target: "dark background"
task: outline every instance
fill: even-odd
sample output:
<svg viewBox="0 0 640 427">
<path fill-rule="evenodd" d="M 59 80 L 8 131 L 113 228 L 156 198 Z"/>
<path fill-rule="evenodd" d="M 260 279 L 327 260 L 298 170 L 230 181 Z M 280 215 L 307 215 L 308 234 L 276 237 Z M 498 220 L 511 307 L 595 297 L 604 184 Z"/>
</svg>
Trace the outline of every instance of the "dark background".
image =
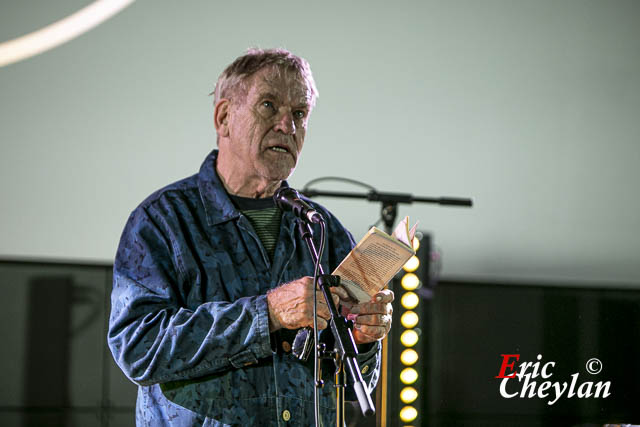
<svg viewBox="0 0 640 427">
<path fill-rule="evenodd" d="M 617 423 L 640 423 L 638 400 L 640 396 L 640 291 L 605 288 L 582 288 L 575 286 L 523 284 L 517 285 L 441 281 L 435 289 L 433 299 L 426 304 L 429 321 L 427 338 L 426 395 L 425 407 L 429 426 L 460 425 L 517 425 L 521 426 L 574 425 Z M 553 405 L 547 405 L 548 399 L 504 398 L 499 395 L 500 379 L 496 379 L 502 362 L 501 354 L 520 354 L 520 361 L 535 361 L 538 354 L 542 354 L 542 362 L 555 361 L 549 381 L 570 382 L 572 374 L 579 373 L 578 385 L 586 381 L 611 381 L 610 396 L 605 399 L 588 399 L 566 398 L 567 392 Z M 594 356 L 602 362 L 602 371 L 595 375 L 588 374 L 584 364 Z M 510 379 L 509 390 L 514 391 L 520 388 Z"/>
</svg>

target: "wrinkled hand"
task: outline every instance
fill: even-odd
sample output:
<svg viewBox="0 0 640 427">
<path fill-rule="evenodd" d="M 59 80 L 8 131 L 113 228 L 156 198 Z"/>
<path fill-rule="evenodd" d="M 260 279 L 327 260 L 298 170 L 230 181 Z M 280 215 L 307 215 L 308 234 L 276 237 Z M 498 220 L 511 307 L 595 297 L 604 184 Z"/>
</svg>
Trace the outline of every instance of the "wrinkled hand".
<svg viewBox="0 0 640 427">
<path fill-rule="evenodd" d="M 354 305 L 349 308 L 344 309 L 343 314 L 350 320 L 354 321 L 354 325 L 353 334 L 356 344 L 363 344 L 372 342 L 383 339 L 387 335 L 391 328 L 393 309 L 391 303 L 394 299 L 394 293 L 390 290 L 386 289 L 379 292 L 372 297 L 370 302 L 363 303 Z"/>
<path fill-rule="evenodd" d="M 269 316 L 269 324 L 270 333 L 282 328 L 295 329 L 308 326 L 313 328 L 313 299 L 314 285 L 312 277 L 306 276 L 282 285 L 268 292 L 267 297 Z M 317 289 L 318 315 L 318 329 L 325 329 L 330 316 L 328 307 L 321 291 Z M 331 291 L 333 300 L 337 307 L 340 298 L 347 299 L 348 295 L 343 288 L 332 287 Z"/>
</svg>

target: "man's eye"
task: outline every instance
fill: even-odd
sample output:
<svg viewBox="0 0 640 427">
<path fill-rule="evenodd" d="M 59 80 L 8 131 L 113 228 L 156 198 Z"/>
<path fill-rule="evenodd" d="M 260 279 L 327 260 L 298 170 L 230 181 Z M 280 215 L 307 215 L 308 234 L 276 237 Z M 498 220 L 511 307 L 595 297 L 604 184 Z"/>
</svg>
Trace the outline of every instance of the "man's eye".
<svg viewBox="0 0 640 427">
<path fill-rule="evenodd" d="M 272 102 L 270 101 L 264 101 L 262 104 L 263 107 L 270 109 L 274 109 L 274 106 Z"/>
<path fill-rule="evenodd" d="M 293 114 L 295 119 L 301 119 L 305 117 L 306 116 L 306 112 L 301 110 L 295 110 Z"/>
</svg>

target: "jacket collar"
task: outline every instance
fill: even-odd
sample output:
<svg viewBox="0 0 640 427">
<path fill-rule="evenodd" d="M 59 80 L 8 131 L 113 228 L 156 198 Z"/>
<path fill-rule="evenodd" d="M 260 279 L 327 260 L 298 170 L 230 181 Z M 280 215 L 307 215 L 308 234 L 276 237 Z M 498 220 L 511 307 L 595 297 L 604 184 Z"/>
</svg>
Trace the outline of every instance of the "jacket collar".
<svg viewBox="0 0 640 427">
<path fill-rule="evenodd" d="M 205 211 L 208 225 L 210 226 L 238 218 L 240 216 L 240 212 L 231 201 L 216 171 L 215 167 L 218 154 L 218 150 L 214 149 L 205 159 L 201 166 L 198 176 L 198 186 L 200 195 Z M 289 186 L 287 182 L 283 181 L 282 186 Z"/>
</svg>

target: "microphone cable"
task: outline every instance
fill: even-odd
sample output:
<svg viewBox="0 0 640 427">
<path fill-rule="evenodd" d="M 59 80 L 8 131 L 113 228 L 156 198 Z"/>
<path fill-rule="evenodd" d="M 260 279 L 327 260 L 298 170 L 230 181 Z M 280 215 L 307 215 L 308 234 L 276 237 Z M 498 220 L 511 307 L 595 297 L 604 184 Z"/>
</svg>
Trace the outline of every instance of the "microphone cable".
<svg viewBox="0 0 640 427">
<path fill-rule="evenodd" d="M 320 249 L 319 250 L 315 265 L 314 274 L 313 312 L 313 324 L 314 346 L 314 413 L 315 427 L 319 427 L 319 388 L 322 383 L 322 378 L 318 378 L 320 359 L 318 353 L 319 349 L 318 344 L 319 339 L 318 330 L 317 301 L 318 279 L 322 256 L 326 245 L 326 226 L 325 221 L 320 221 L 321 233 Z"/>
</svg>

